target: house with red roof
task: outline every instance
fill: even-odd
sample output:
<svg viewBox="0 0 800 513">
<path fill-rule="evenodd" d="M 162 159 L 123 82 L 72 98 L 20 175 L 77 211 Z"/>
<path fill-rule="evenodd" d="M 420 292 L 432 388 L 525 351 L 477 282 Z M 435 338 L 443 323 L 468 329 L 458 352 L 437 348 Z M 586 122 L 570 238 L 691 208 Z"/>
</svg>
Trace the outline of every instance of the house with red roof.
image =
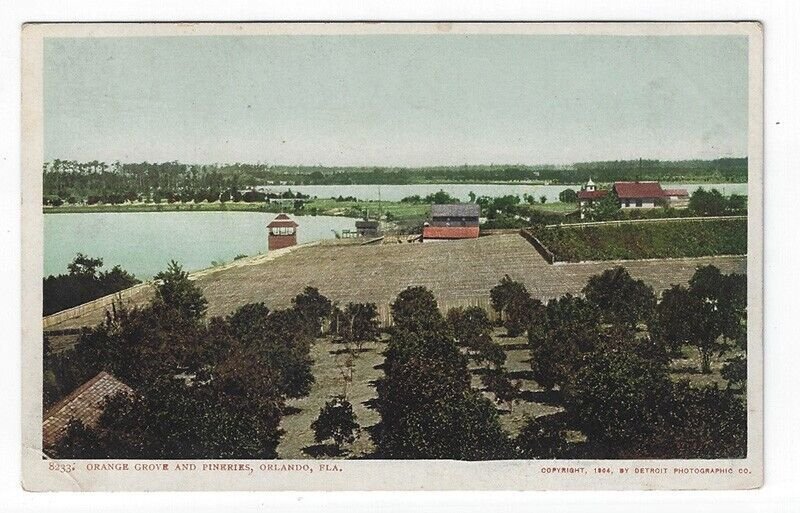
<svg viewBox="0 0 800 513">
<path fill-rule="evenodd" d="M 267 225 L 268 233 L 268 250 L 275 250 L 297 245 L 297 228 L 299 225 L 285 214 L 282 213 L 277 215 L 274 220 Z"/>
<path fill-rule="evenodd" d="M 591 178 L 578 194 L 578 200 L 582 219 L 586 217 L 589 211 L 597 201 L 612 193 L 621 209 L 647 209 L 670 206 L 674 208 L 683 208 L 688 207 L 689 193 L 684 189 L 663 189 L 658 181 L 615 182 L 610 190 L 598 190 Z"/>
<path fill-rule="evenodd" d="M 423 225 L 422 242 L 478 238 L 480 231 L 479 224 L 480 206 L 473 203 L 431 205 L 431 219 Z"/>
</svg>

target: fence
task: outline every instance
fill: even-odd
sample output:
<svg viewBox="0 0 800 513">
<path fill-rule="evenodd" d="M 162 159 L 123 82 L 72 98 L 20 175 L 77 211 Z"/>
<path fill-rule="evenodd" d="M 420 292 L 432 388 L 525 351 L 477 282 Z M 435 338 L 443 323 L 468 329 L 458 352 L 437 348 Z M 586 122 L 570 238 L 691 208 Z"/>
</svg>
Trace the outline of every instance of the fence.
<svg viewBox="0 0 800 513">
<path fill-rule="evenodd" d="M 84 316 L 100 310 L 106 310 L 115 302 L 119 303 L 123 302 L 128 303 L 134 302 L 135 297 L 140 294 L 146 294 L 152 292 L 152 283 L 142 283 L 115 293 L 107 295 L 85 303 L 55 313 L 47 316 L 43 317 L 43 329 L 60 324 L 71 319 Z"/>
<path fill-rule="evenodd" d="M 642 223 L 657 223 L 670 222 L 693 221 L 737 220 L 747 219 L 747 216 L 735 215 L 737 216 L 718 216 L 684 217 L 673 217 L 663 218 L 641 219 L 613 220 L 607 221 L 598 221 L 578 223 L 573 223 L 550 225 L 546 225 L 545 228 L 552 228 L 561 227 L 565 228 L 580 227 L 586 227 L 608 225 L 635 224 Z"/>
<path fill-rule="evenodd" d="M 526 229 L 519 230 L 520 235 L 533 245 L 534 247 L 546 261 L 550 264 L 555 263 L 556 259 L 554 254 L 542 243 L 535 237 L 531 231 Z"/>
</svg>

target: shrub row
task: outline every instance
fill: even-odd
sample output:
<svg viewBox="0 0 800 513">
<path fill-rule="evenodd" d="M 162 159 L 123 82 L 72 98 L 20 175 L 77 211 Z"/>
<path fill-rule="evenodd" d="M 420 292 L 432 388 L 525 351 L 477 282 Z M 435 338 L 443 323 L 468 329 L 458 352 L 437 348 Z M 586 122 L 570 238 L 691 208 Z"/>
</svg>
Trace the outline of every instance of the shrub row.
<svg viewBox="0 0 800 513">
<path fill-rule="evenodd" d="M 675 221 L 652 223 L 613 224 L 578 227 L 563 226 L 537 230 L 535 235 L 555 256 L 557 261 L 576 262 L 590 260 L 606 260 L 690 257 L 745 254 L 747 249 L 747 227 L 745 219 L 711 219 L 700 221 Z"/>
</svg>

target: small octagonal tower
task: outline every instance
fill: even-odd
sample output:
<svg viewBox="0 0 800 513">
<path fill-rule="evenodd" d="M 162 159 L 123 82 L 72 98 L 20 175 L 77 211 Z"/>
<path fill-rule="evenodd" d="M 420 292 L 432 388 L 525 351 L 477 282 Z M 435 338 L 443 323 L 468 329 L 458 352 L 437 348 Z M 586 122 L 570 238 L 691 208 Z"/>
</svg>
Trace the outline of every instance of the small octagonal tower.
<svg viewBox="0 0 800 513">
<path fill-rule="evenodd" d="M 273 221 L 267 225 L 268 231 L 268 250 L 274 250 L 293 246 L 297 244 L 297 228 L 299 225 L 285 214 L 280 213 Z"/>
</svg>

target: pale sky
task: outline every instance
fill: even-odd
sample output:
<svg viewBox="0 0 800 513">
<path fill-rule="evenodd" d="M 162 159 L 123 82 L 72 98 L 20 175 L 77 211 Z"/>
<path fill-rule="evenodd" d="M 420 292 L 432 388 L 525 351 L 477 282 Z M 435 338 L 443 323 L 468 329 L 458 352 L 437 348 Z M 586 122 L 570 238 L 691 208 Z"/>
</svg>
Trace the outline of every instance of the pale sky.
<svg viewBox="0 0 800 513">
<path fill-rule="evenodd" d="M 45 45 L 44 102 L 45 108 L 44 159 L 156 162 L 176 160 L 187 163 L 252 162 L 313 165 L 377 165 L 534 164 L 643 158 L 674 159 L 741 157 L 747 156 L 747 38 L 742 36 L 660 36 L 424 35 L 366 35 L 358 36 L 271 36 L 47 39 Z"/>
</svg>

